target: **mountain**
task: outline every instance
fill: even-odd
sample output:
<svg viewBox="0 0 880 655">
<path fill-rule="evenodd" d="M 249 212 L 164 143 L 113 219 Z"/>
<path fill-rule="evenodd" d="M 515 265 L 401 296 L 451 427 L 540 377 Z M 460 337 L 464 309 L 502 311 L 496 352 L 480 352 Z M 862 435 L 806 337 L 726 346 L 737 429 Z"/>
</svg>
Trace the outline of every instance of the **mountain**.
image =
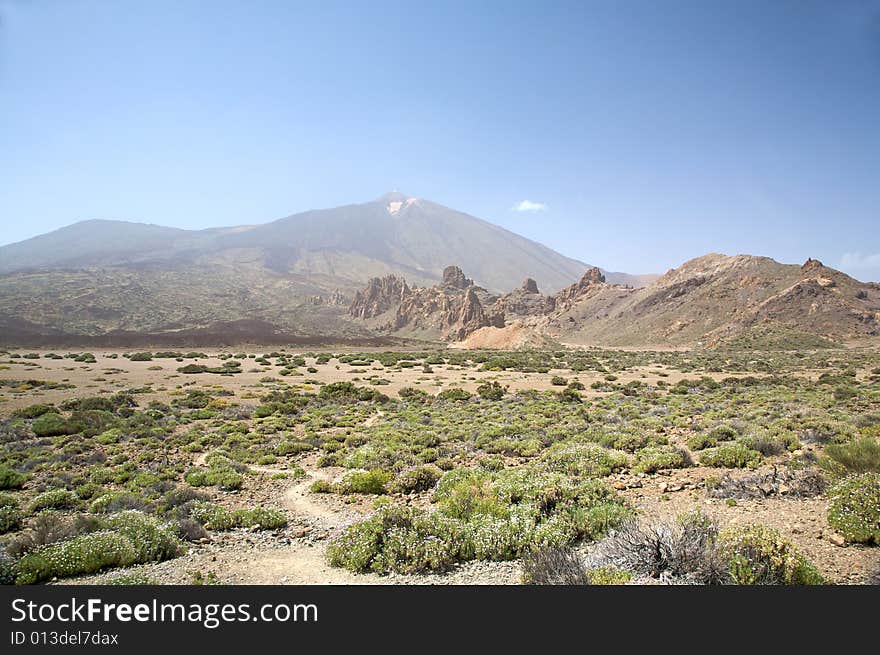
<svg viewBox="0 0 880 655">
<path fill-rule="evenodd" d="M 171 266 L 213 263 L 217 260 L 257 262 L 276 273 L 321 277 L 342 287 L 355 288 L 377 273 L 401 273 L 416 282 L 429 283 L 439 280 L 444 266 L 454 260 L 467 269 L 487 288 L 500 292 L 513 287 L 526 273 L 547 289 L 559 289 L 588 268 L 586 264 L 563 256 L 542 245 L 470 215 L 425 200 L 394 192 L 370 202 L 301 213 L 261 225 L 191 231 L 123 221 L 86 221 L 15 244 L 0 247 L 0 274 L 22 271 L 162 264 Z M 609 272 L 610 280 L 641 287 L 643 277 Z"/>
<path fill-rule="evenodd" d="M 675 345 L 757 348 L 811 348 L 880 337 L 880 284 L 862 283 L 811 258 L 802 266 L 781 264 L 767 257 L 709 255 L 689 261 L 641 289 L 610 283 L 599 268 L 591 268 L 577 281 L 553 295 L 543 295 L 535 281 L 527 278 L 518 289 L 499 297 L 477 286 L 457 268 L 449 266 L 440 285 L 414 291 L 400 278 L 375 279 L 356 296 L 349 313 L 380 333 L 445 339 L 464 347 L 509 348 L 551 343 L 590 345 L 652 347 Z"/>
<path fill-rule="evenodd" d="M 813 259 L 808 259 L 802 266 L 781 264 L 769 258 L 744 255 L 731 256 L 711 254 L 688 261 L 641 289 L 627 289 L 604 283 L 590 286 L 549 317 L 545 331 L 564 342 L 615 345 L 726 345 L 754 347 L 827 345 L 827 340 L 842 341 L 880 336 L 880 284 L 860 282 Z"/>
<path fill-rule="evenodd" d="M 393 192 L 370 202 L 301 213 L 265 224 L 201 230 L 186 230 L 122 221 L 91 220 L 0 248 L 0 330 L 19 339 L 43 339 L 114 334 L 150 334 L 161 340 L 191 330 L 213 331 L 214 326 L 237 321 L 263 321 L 281 334 L 300 336 L 324 335 L 335 338 L 369 338 L 371 333 L 344 312 L 355 292 L 373 277 L 400 275 L 414 285 L 429 286 L 441 280 L 444 266 L 453 261 L 464 267 L 489 294 L 513 289 L 526 274 L 547 290 L 558 290 L 580 276 L 589 266 L 485 221 L 429 201 Z M 642 277 L 606 272 L 611 281 L 641 286 Z"/>
</svg>

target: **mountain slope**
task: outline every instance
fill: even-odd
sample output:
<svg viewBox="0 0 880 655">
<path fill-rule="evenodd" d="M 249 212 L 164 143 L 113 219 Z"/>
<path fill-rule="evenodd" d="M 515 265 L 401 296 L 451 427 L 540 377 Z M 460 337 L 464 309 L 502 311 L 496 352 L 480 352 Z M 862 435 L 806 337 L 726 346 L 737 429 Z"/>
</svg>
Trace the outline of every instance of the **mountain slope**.
<svg viewBox="0 0 880 655">
<path fill-rule="evenodd" d="M 811 259 L 802 266 L 781 264 L 769 258 L 744 255 L 730 256 L 712 254 L 689 261 L 641 289 L 625 289 L 609 285 L 597 286 L 551 317 L 547 332 L 566 342 L 627 345 L 748 343 L 752 345 L 802 339 L 807 343 L 815 336 L 840 340 L 880 336 L 880 286 L 861 282 Z"/>
<path fill-rule="evenodd" d="M 0 326 L 15 327 L 15 333 L 86 335 L 94 337 L 118 331 L 156 334 L 208 329 L 222 322 L 260 320 L 296 335 L 357 336 L 365 334 L 364 327 L 344 312 L 355 292 L 371 278 L 399 274 L 415 285 L 429 286 L 440 280 L 448 262 L 463 262 L 478 284 L 494 292 L 513 288 L 528 274 L 546 289 L 560 289 L 582 274 L 587 266 L 492 224 L 428 201 L 393 193 L 367 203 L 301 213 L 263 225 L 193 231 L 120 221 L 85 221 L 54 232 L 0 248 Z M 618 275 L 619 281 L 638 283 L 638 278 Z"/>
<path fill-rule="evenodd" d="M 373 276 L 396 272 L 421 285 L 439 280 L 444 266 L 451 261 L 459 262 L 485 287 L 498 293 L 512 288 L 527 274 L 547 290 L 557 290 L 574 280 L 589 266 L 483 220 L 426 200 L 391 192 L 372 202 L 304 212 L 263 225 L 193 231 L 118 221 L 85 221 L 54 232 L 0 248 L 0 273 L 23 271 L 143 265 L 160 262 L 169 267 L 206 264 L 256 262 L 276 273 L 323 277 L 327 286 L 355 290 Z M 609 274 L 611 281 L 642 286 L 643 276 Z"/>
</svg>

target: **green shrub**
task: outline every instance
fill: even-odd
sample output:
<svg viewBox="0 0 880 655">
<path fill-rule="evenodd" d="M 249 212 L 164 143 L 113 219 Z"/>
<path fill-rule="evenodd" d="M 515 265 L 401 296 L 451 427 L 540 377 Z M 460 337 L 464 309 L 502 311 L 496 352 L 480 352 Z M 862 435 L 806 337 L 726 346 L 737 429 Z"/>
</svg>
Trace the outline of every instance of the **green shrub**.
<svg viewBox="0 0 880 655">
<path fill-rule="evenodd" d="M 503 399 L 508 387 L 503 386 L 496 381 L 481 383 L 476 390 L 478 395 L 482 398 L 495 401 Z"/>
<path fill-rule="evenodd" d="M 428 403 L 432 397 L 429 394 L 422 390 L 411 387 L 404 387 L 399 390 L 398 395 L 400 399 L 409 402 Z"/>
<path fill-rule="evenodd" d="M 190 518 L 194 520 L 206 528 L 215 531 L 229 530 L 233 528 L 244 527 L 268 530 L 283 528 L 287 523 L 286 517 L 279 509 L 258 506 L 253 508 L 230 510 L 212 503 L 203 501 L 195 501 L 190 511 Z"/>
<path fill-rule="evenodd" d="M 688 464 L 683 453 L 679 450 L 670 446 L 649 446 L 636 453 L 633 469 L 635 472 L 648 473 L 653 473 L 662 469 L 685 468 Z"/>
<path fill-rule="evenodd" d="M 4 534 L 19 529 L 21 525 L 22 514 L 16 506 L 2 506 L 0 509 L 0 534 Z"/>
<path fill-rule="evenodd" d="M 472 396 L 472 394 L 460 388 L 452 388 L 441 391 L 437 396 L 437 398 L 442 401 L 468 401 Z"/>
<path fill-rule="evenodd" d="M 25 555 L 15 566 L 15 584 L 33 584 L 55 577 L 63 577 L 96 572 L 106 568 L 128 566 L 138 561 L 137 551 L 131 541 L 123 535 L 109 530 L 101 530 L 75 537 L 69 540 L 45 546 Z"/>
<path fill-rule="evenodd" d="M 28 512 L 35 513 L 45 509 L 67 509 L 77 506 L 79 500 L 75 493 L 71 491 L 62 489 L 54 489 L 42 493 L 35 497 L 28 505 Z"/>
<path fill-rule="evenodd" d="M 12 415 L 17 418 L 31 419 L 35 419 L 49 412 L 57 411 L 54 406 L 55 405 L 44 403 L 32 405 L 15 411 Z"/>
<path fill-rule="evenodd" d="M 233 520 L 238 527 L 246 527 L 267 530 L 279 529 L 287 525 L 287 520 L 284 514 L 279 509 L 264 507 L 255 507 L 248 509 L 241 509 L 233 511 Z"/>
<path fill-rule="evenodd" d="M 22 487 L 27 480 L 27 475 L 18 472 L 4 464 L 0 464 L 0 490 L 13 489 L 18 489 Z"/>
<path fill-rule="evenodd" d="M 175 557 L 181 553 L 182 545 L 171 530 L 165 526 L 157 519 L 137 511 L 132 510 L 111 515 L 106 521 L 106 526 L 115 532 L 126 537 L 134 547 L 138 562 L 162 561 Z"/>
<path fill-rule="evenodd" d="M 209 367 L 205 365 L 191 363 L 182 367 L 178 367 L 177 370 L 179 373 L 186 374 L 200 374 L 205 373 L 209 371 Z"/>
<path fill-rule="evenodd" d="M 732 427 L 724 425 L 719 425 L 710 430 L 709 437 L 713 439 L 717 442 L 724 441 L 730 441 L 735 440 L 738 436 L 737 431 Z"/>
<path fill-rule="evenodd" d="M 418 466 L 407 469 L 398 474 L 389 487 L 390 492 L 407 494 L 427 491 L 434 488 L 442 473 L 437 467 L 428 465 L 424 466 Z"/>
<path fill-rule="evenodd" d="M 575 444 L 559 442 L 550 447 L 542 458 L 551 470 L 573 476 L 584 477 L 604 477 L 623 468 L 628 465 L 629 459 L 624 453 L 610 450 L 594 444 Z"/>
<path fill-rule="evenodd" d="M 327 558 L 332 566 L 343 567 L 355 572 L 397 573 L 411 573 L 448 570 L 455 562 L 458 554 L 457 527 L 455 522 L 413 507 L 403 506 L 386 506 L 365 520 L 348 526 L 327 545 Z"/>
<path fill-rule="evenodd" d="M 698 434 L 690 437 L 687 443 L 688 447 L 692 450 L 701 450 L 717 446 L 718 440 L 714 437 L 708 434 Z"/>
<path fill-rule="evenodd" d="M 235 519 L 231 511 L 221 506 L 205 501 L 195 501 L 190 511 L 190 517 L 206 528 L 212 530 L 228 530 L 236 527 Z"/>
<path fill-rule="evenodd" d="M 708 449 L 703 451 L 700 456 L 700 463 L 705 466 L 731 468 L 741 468 L 757 466 L 761 461 L 763 457 L 761 453 L 740 442 L 735 442 L 721 445 L 715 448 Z"/>
<path fill-rule="evenodd" d="M 373 469 L 369 471 L 359 472 L 351 472 L 345 475 L 343 479 L 333 487 L 335 492 L 343 494 L 383 494 L 387 491 L 386 486 L 391 480 L 393 476 L 390 472 L 387 472 L 380 469 Z"/>
<path fill-rule="evenodd" d="M 792 543 L 784 538 L 774 529 L 760 525 L 742 527 L 734 527 L 723 530 L 719 533 L 717 543 L 720 556 L 726 567 L 732 583 L 740 585 L 780 584 L 791 585 L 810 585 L 823 584 L 824 580 L 819 572 L 804 556 L 799 553 Z"/>
<path fill-rule="evenodd" d="M 41 414 L 33 423 L 31 427 L 35 435 L 39 437 L 45 437 L 74 434 L 82 430 L 82 426 L 63 418 L 60 414 L 53 412 Z"/>
<path fill-rule="evenodd" d="M 550 384 L 554 386 L 567 386 L 567 380 L 560 376 L 553 376 L 551 379 Z"/>
<path fill-rule="evenodd" d="M 325 480 L 319 479 L 313 482 L 310 486 L 310 491 L 313 493 L 331 493 L 333 489 L 331 483 Z"/>
<path fill-rule="evenodd" d="M 825 448 L 825 454 L 830 461 L 826 462 L 827 468 L 844 474 L 873 472 L 880 473 L 880 441 L 869 436 L 863 436 L 843 444 L 828 444 Z"/>
<path fill-rule="evenodd" d="M 629 572 L 618 569 L 612 566 L 603 566 L 586 570 L 589 585 L 595 585 L 608 586 L 617 585 L 625 585 L 631 582 L 633 575 Z"/>
<path fill-rule="evenodd" d="M 869 543 L 880 544 L 880 473 L 864 473 L 843 479 L 830 489 L 829 494 L 830 503 L 827 516 L 829 524 L 849 541 L 860 543 Z"/>
</svg>

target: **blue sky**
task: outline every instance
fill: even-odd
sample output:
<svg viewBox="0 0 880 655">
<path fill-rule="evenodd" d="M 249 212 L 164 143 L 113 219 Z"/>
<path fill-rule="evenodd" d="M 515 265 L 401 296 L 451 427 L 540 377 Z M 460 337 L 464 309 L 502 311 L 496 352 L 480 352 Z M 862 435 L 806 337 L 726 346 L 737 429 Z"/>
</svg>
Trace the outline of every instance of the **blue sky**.
<svg viewBox="0 0 880 655">
<path fill-rule="evenodd" d="M 880 2 L 872 0 L 593 2 L 326 2 L 0 0 L 0 243 L 14 242 L 87 218 L 123 219 L 192 228 L 265 222 L 303 210 L 366 201 L 394 188 L 477 215 L 587 262 L 632 273 L 660 272 L 707 252 L 762 254 L 793 264 L 812 256 L 863 279 L 880 280 Z"/>
</svg>

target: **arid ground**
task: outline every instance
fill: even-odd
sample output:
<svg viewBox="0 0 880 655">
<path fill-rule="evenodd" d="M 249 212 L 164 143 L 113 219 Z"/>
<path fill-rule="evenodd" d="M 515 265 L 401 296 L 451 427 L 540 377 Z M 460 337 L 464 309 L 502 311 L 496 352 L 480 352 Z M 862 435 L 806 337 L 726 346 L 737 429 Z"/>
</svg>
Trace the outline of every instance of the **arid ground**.
<svg viewBox="0 0 880 655">
<path fill-rule="evenodd" d="M 802 352 L 643 352 L 593 349 L 502 353 L 470 351 L 304 353 L 250 346 L 224 352 L 16 351 L 0 354 L 0 422 L 4 564 L 15 582 L 307 584 L 519 584 L 528 554 L 546 546 L 569 548 L 586 562 L 624 522 L 664 523 L 697 510 L 723 533 L 758 524 L 772 528 L 829 583 L 862 584 L 880 571 L 880 548 L 869 539 L 855 539 L 829 520 L 834 484 L 862 471 L 845 449 L 880 436 L 880 353 L 867 349 Z M 97 557 L 90 551 L 121 534 L 133 542 L 146 533 L 160 545 L 133 554 Z M 680 579 L 671 571 L 626 570 L 622 582 L 673 582 Z M 377 518 L 386 531 L 365 546 L 357 527 Z M 381 517 L 396 512 L 406 517 L 382 524 Z M 437 550 L 425 550 L 426 535 L 437 542 Z"/>
</svg>

